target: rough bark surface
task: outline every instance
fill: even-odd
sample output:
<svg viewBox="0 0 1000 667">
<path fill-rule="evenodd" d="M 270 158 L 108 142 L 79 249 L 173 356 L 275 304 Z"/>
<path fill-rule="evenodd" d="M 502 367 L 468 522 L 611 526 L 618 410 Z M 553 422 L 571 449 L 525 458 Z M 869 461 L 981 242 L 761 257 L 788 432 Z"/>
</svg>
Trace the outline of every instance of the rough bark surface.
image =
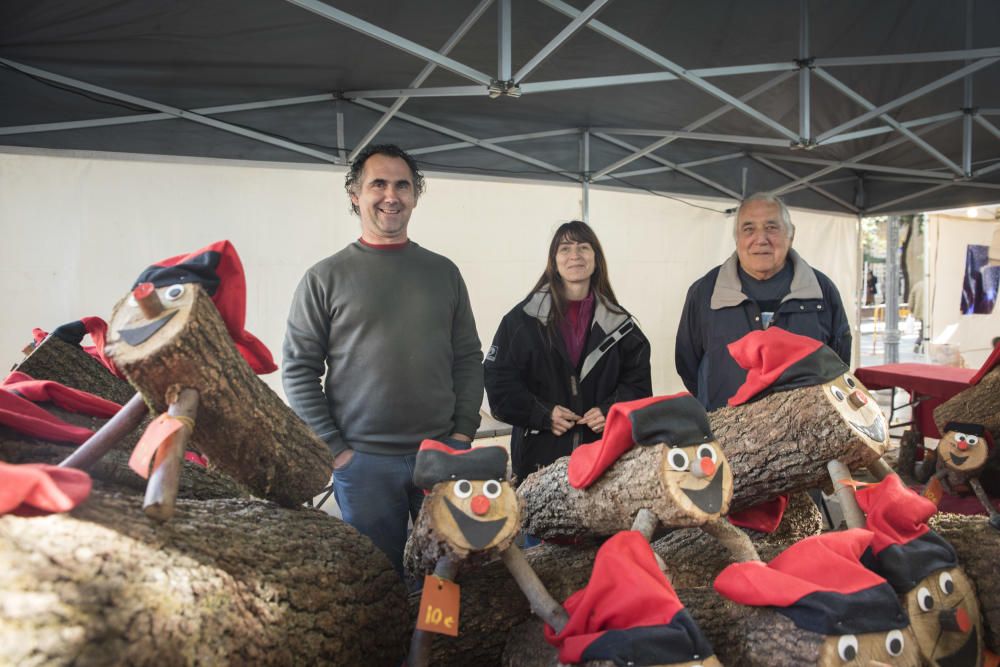
<svg viewBox="0 0 1000 667">
<path fill-rule="evenodd" d="M 135 394 L 135 390 L 131 385 L 112 374 L 100 363 L 80 348 L 53 336 L 49 336 L 34 348 L 32 352 L 12 369 L 24 373 L 37 380 L 52 380 L 73 388 L 79 389 L 123 405 Z"/>
<path fill-rule="evenodd" d="M 246 485 L 254 494 L 290 506 L 300 504 L 318 494 L 327 484 L 332 472 L 332 457 L 329 450 L 270 388 L 258 378 L 236 349 L 215 306 L 200 285 L 188 285 L 193 288 L 190 304 L 176 310 L 170 322 L 148 340 L 134 347 L 117 338 L 120 328 L 129 324 L 127 300 L 118 303 L 111 321 L 112 332 L 106 349 L 117 365 L 139 391 L 157 415 L 166 410 L 168 393 L 187 387 L 200 391 L 199 415 L 193 436 L 193 444 L 212 464 Z"/>
<path fill-rule="evenodd" d="M 987 373 L 978 383 L 962 391 L 935 408 L 933 416 L 939 431 L 943 433 L 946 423 L 953 421 L 980 424 L 995 433 L 1000 432 L 1000 365 Z"/>
<path fill-rule="evenodd" d="M 863 468 L 879 458 L 882 452 L 871 447 L 845 421 L 825 397 L 823 386 L 814 386 L 773 394 L 753 403 L 719 409 L 709 414 L 711 427 L 732 468 L 734 482 L 733 497 L 730 511 L 738 511 L 785 493 L 829 486 L 829 479 L 826 463 L 835 458 L 851 469 Z"/>
<path fill-rule="evenodd" d="M 399 665 L 405 651 L 407 623 L 404 587 L 384 555 L 349 525 L 315 510 L 284 510 L 270 503 L 250 500 L 180 501 L 172 523 L 158 526 L 146 519 L 134 498 L 96 492 L 71 514 L 27 519 L 8 515 L 0 519 L 0 663 L 15 665 L 293 665 L 302 664 Z"/>
<path fill-rule="evenodd" d="M 984 638 L 986 646 L 1000 654 L 1000 532 L 990 527 L 985 516 L 973 516 L 939 513 L 930 519 L 930 526 L 954 547 L 957 553 L 960 565 L 975 585 L 984 623 Z"/>
</svg>

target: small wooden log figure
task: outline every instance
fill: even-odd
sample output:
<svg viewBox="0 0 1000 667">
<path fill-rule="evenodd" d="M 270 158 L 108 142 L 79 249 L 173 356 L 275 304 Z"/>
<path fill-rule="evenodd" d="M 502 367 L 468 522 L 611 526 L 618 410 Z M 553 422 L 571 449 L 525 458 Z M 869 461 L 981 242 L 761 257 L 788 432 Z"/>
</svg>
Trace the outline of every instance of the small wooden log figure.
<svg viewBox="0 0 1000 667">
<path fill-rule="evenodd" d="M 681 602 L 666 576 L 660 569 L 653 551 L 645 537 L 637 531 L 624 531 L 610 538 L 598 550 L 589 581 L 585 587 L 572 594 L 564 603 L 570 619 L 559 633 L 546 624 L 544 631 L 547 642 L 558 648 L 560 664 L 590 664 L 596 661 L 610 661 L 617 665 L 676 667 L 721 667 L 712 647 Z"/>
<path fill-rule="evenodd" d="M 974 587 L 959 564 L 954 548 L 928 527 L 927 522 L 937 509 L 932 502 L 905 487 L 897 475 L 892 475 L 877 484 L 865 486 L 856 492 L 858 504 L 867 516 L 867 528 L 874 533 L 871 548 L 871 568 L 893 585 L 909 615 L 913 631 L 926 664 L 936 667 L 978 666 L 983 664 L 983 632 L 979 606 Z"/>
<path fill-rule="evenodd" d="M 982 486 L 979 477 L 992 450 L 989 433 L 982 425 L 957 422 L 949 422 L 944 429 L 936 451 L 937 470 L 935 476 L 949 493 L 956 493 L 961 485 L 967 484 L 973 491 L 988 513 L 990 526 L 1000 530 L 1000 514 Z"/>
<path fill-rule="evenodd" d="M 809 537 L 793 545 L 769 563 L 747 562 L 730 565 L 715 579 L 715 588 L 721 595 L 737 603 L 760 608 L 748 624 L 742 653 L 749 667 L 817 665 L 824 667 L 887 665 L 914 667 L 922 664 L 919 647 L 895 592 L 886 580 L 864 567 L 859 559 L 872 541 L 873 534 L 861 528 Z"/>
<path fill-rule="evenodd" d="M 454 563 L 463 562 L 475 553 L 487 558 L 508 548 L 520 530 L 521 518 L 520 503 L 507 478 L 508 456 L 506 449 L 499 446 L 486 446 L 463 450 L 454 449 L 434 440 L 424 440 L 417 454 L 413 478 L 415 485 L 429 491 L 415 523 L 407 553 L 412 570 L 430 572 L 443 557 Z"/>
<path fill-rule="evenodd" d="M 647 509 L 663 525 L 671 527 L 700 526 L 720 518 L 727 512 L 733 485 L 733 476 L 722 450 L 712 434 L 704 408 L 688 393 L 614 404 L 609 411 L 602 440 L 578 447 L 572 454 L 529 476 L 517 491 L 525 503 L 525 532 L 543 538 L 610 535 L 631 528 L 640 510 Z"/>
<path fill-rule="evenodd" d="M 873 397 L 834 351 L 818 341 L 773 326 L 764 330 L 753 331 L 727 347 L 733 358 L 747 373 L 746 381 L 728 402 L 730 406 L 712 414 L 712 424 L 733 463 L 736 480 L 733 505 L 736 511 L 729 516 L 735 523 L 760 530 L 759 526 L 744 521 L 743 510 L 750 509 L 750 514 L 765 515 L 772 509 L 778 514 L 773 521 L 755 521 L 776 526 L 785 503 L 774 503 L 774 496 L 761 498 L 758 477 L 774 470 L 775 451 L 765 460 L 757 448 L 771 446 L 768 442 L 748 442 L 756 439 L 738 439 L 739 433 L 720 422 L 756 417 L 753 404 L 770 400 L 777 394 L 814 387 L 820 390 L 822 399 L 810 394 L 813 399 L 826 402 L 825 427 L 815 437 L 824 441 L 814 448 L 806 438 L 793 440 L 789 453 L 804 459 L 793 474 L 781 476 L 789 482 L 794 475 L 807 483 L 810 469 L 815 472 L 814 487 L 820 483 L 828 461 L 842 459 L 847 466 L 874 465 L 888 446 L 888 430 L 885 418 Z M 775 433 L 769 421 L 772 439 L 779 441 L 788 437 Z M 743 406 L 744 415 L 735 412 L 736 406 Z M 775 491 L 783 486 L 780 482 L 771 486 Z M 790 490 L 809 488 L 807 484 Z M 805 408 L 806 395 L 800 395 Z M 773 503 L 769 508 L 760 501 Z M 829 406 L 833 407 L 832 420 Z"/>
<path fill-rule="evenodd" d="M 170 417 L 161 417 L 160 444 L 173 450 L 176 455 L 157 454 L 154 471 L 167 465 L 162 477 L 170 480 L 183 452 L 183 439 L 189 436 L 210 463 L 246 485 L 252 493 L 292 507 L 320 493 L 332 473 L 332 457 L 328 448 L 255 374 L 276 370 L 267 347 L 243 328 L 246 294 L 242 266 L 233 246 L 226 240 L 189 254 L 173 257 L 145 269 L 132 292 L 114 308 L 106 352 L 156 413 L 168 412 Z M 143 449 L 143 460 L 133 462 L 136 470 L 146 469 L 157 448 Z M 169 518 L 169 492 L 164 493 L 158 518 Z"/>
</svg>

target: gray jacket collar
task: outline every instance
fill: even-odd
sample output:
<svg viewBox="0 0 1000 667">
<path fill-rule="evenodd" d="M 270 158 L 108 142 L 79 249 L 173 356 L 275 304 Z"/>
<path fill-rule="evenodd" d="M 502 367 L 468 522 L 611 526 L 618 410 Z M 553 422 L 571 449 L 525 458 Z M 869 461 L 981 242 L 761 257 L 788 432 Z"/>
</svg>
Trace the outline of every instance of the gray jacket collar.
<svg viewBox="0 0 1000 667">
<path fill-rule="evenodd" d="M 595 308 L 593 325 L 599 325 L 604 333 L 611 333 L 629 319 L 628 315 L 610 310 L 599 296 L 595 294 Z M 545 286 L 531 296 L 523 307 L 525 313 L 546 325 L 550 316 L 551 308 L 551 298 L 549 287 Z"/>
<path fill-rule="evenodd" d="M 720 267 L 710 302 L 710 309 L 715 310 L 739 305 L 750 298 L 743 293 L 738 273 L 738 258 L 735 251 Z M 793 275 L 789 293 L 783 298 L 782 302 L 794 299 L 822 299 L 822 292 L 814 271 L 794 249 L 789 249 L 788 258 L 792 265 Z"/>
</svg>

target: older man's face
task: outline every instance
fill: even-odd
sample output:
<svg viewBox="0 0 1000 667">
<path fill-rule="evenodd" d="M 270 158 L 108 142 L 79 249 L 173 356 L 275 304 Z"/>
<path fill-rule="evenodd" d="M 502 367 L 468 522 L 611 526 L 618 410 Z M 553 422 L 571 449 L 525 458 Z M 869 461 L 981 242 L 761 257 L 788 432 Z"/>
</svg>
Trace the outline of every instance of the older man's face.
<svg viewBox="0 0 1000 667">
<path fill-rule="evenodd" d="M 758 280 L 764 280 L 771 277 L 783 268 L 792 240 L 781 219 L 780 210 L 778 204 L 762 201 L 751 201 L 740 209 L 737 224 L 737 235 L 736 242 L 738 259 L 743 270 Z"/>
</svg>

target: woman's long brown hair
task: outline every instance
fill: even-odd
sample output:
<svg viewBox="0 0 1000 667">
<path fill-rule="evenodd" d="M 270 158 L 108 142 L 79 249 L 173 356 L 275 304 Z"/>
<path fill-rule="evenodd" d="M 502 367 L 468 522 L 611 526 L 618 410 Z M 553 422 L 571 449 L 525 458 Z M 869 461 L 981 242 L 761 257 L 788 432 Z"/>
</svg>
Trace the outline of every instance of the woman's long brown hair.
<svg viewBox="0 0 1000 667">
<path fill-rule="evenodd" d="M 551 309 L 547 324 L 550 335 L 558 331 L 565 316 L 568 301 L 565 296 L 562 279 L 557 270 L 556 257 L 560 243 L 567 241 L 579 243 L 589 243 L 594 250 L 595 258 L 595 268 L 590 280 L 590 290 L 611 309 L 620 313 L 628 313 L 619 303 L 610 284 L 605 256 L 601 245 L 593 229 L 583 221 L 574 220 L 558 226 L 550 244 L 545 270 L 531 290 L 532 294 L 550 285 Z"/>
</svg>

